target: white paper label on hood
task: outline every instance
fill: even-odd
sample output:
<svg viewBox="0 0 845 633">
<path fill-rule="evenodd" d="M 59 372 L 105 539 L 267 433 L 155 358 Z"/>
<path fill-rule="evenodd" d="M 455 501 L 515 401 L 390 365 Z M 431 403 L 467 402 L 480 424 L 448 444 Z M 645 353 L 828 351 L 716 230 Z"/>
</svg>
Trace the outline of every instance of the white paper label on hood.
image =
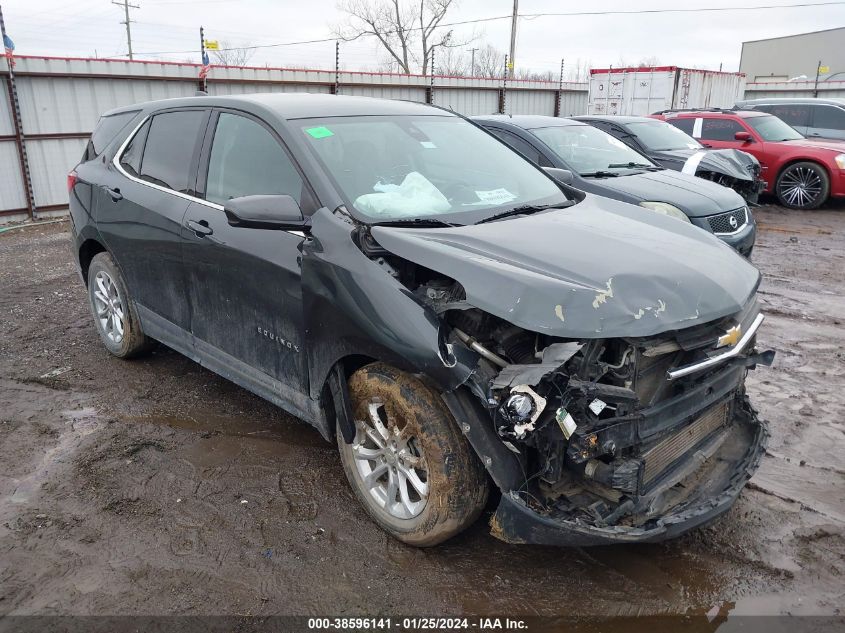
<svg viewBox="0 0 845 633">
<path fill-rule="evenodd" d="M 695 153 L 688 158 L 684 164 L 681 173 L 691 175 L 695 175 L 696 172 L 701 161 L 707 153 L 707 150 L 702 150 Z"/>
<path fill-rule="evenodd" d="M 495 205 L 504 204 L 516 199 L 517 196 L 502 187 L 497 189 L 484 191 L 475 191 L 476 194 L 481 202 Z"/>
</svg>

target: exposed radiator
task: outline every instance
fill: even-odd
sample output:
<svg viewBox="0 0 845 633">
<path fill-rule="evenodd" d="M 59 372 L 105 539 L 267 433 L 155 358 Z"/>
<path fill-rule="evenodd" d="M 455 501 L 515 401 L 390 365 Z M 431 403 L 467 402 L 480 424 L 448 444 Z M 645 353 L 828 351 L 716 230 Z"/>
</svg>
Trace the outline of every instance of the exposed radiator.
<svg viewBox="0 0 845 633">
<path fill-rule="evenodd" d="M 644 467 L 642 484 L 646 486 L 718 428 L 726 424 L 731 403 L 727 401 L 708 410 L 692 423 L 677 433 L 667 438 L 643 453 Z"/>
</svg>

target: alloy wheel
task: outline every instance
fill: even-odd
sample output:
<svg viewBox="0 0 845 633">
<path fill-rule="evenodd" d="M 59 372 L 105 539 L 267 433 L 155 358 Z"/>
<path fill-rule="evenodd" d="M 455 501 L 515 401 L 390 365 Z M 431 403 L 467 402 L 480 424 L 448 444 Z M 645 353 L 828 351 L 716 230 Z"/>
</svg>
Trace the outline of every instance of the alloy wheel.
<svg viewBox="0 0 845 633">
<path fill-rule="evenodd" d="M 95 276 L 95 286 L 93 294 L 95 313 L 103 332 L 109 340 L 117 344 L 121 343 L 124 337 L 126 324 L 125 308 L 117 286 L 111 276 L 101 269 Z"/>
<path fill-rule="evenodd" d="M 823 187 L 822 178 L 814 168 L 800 165 L 788 169 L 781 177 L 778 183 L 778 192 L 783 200 L 794 207 L 802 208 L 810 205 L 816 201 L 821 194 Z"/>
<path fill-rule="evenodd" d="M 368 402 L 366 419 L 356 421 L 356 435 L 350 447 L 357 473 L 366 491 L 380 508 L 392 517 L 399 519 L 411 519 L 419 515 L 425 508 L 429 492 L 429 477 L 425 459 L 417 439 L 406 426 L 401 426 L 389 416 L 384 404 L 379 398 L 374 397 Z"/>
</svg>

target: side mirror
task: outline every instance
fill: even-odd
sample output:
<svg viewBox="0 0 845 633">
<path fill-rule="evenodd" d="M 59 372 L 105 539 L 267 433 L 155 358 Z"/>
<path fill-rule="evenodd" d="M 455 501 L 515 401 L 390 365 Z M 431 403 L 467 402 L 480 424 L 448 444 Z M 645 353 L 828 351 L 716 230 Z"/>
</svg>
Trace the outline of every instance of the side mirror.
<svg viewBox="0 0 845 633">
<path fill-rule="evenodd" d="M 747 143 L 753 142 L 753 139 L 750 133 L 745 131 L 737 131 L 734 136 L 735 140 L 740 141 Z"/>
<path fill-rule="evenodd" d="M 230 199 L 226 201 L 224 208 L 229 224 L 236 227 L 291 230 L 306 230 L 310 225 L 309 219 L 304 217 L 297 202 L 290 195 L 253 195 Z"/>
<path fill-rule="evenodd" d="M 545 167 L 544 170 L 547 174 L 555 180 L 563 184 L 570 185 L 574 184 L 574 174 L 569 170 L 549 167 Z"/>
</svg>

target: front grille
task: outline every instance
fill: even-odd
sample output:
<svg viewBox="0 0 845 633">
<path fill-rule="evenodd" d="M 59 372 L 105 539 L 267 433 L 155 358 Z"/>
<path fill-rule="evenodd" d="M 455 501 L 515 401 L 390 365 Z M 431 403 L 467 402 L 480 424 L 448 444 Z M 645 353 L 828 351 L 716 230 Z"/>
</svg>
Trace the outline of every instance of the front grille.
<svg viewBox="0 0 845 633">
<path fill-rule="evenodd" d="M 738 209 L 724 213 L 708 217 L 708 221 L 711 229 L 715 234 L 730 234 L 735 233 L 743 228 L 748 223 L 747 211 L 747 207 L 742 207 Z"/>
<path fill-rule="evenodd" d="M 653 481 L 714 431 L 727 422 L 730 403 L 726 401 L 708 410 L 692 423 L 683 429 L 654 446 L 643 453 L 644 468 L 643 475 L 643 485 L 647 485 Z"/>
</svg>

